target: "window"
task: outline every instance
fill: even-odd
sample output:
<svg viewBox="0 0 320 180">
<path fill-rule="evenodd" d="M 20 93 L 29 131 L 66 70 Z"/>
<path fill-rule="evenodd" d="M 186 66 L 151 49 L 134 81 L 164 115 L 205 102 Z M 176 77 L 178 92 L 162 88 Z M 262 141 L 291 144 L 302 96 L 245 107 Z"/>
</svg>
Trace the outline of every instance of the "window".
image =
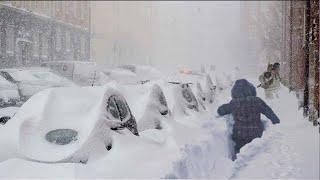
<svg viewBox="0 0 320 180">
<path fill-rule="evenodd" d="M 184 98 L 187 102 L 191 103 L 193 99 L 192 100 L 192 96 L 189 89 L 184 88 L 183 90 L 182 88 L 182 94 Z"/>
<path fill-rule="evenodd" d="M 168 114 L 168 108 L 166 99 L 162 90 L 159 85 L 154 85 L 152 89 L 152 97 L 156 99 L 154 100 L 159 102 L 156 102 L 159 109 L 159 111 L 161 115 L 164 115 Z"/>
<path fill-rule="evenodd" d="M 82 13 L 83 15 L 83 19 L 87 20 L 88 19 L 89 9 L 88 7 L 89 3 L 88 1 L 84 1 L 84 8 L 82 9 L 84 9 Z"/>
<path fill-rule="evenodd" d="M 70 33 L 67 29 L 66 31 L 66 47 L 67 51 L 70 51 L 70 44 L 71 40 L 70 37 L 71 39 Z"/>
<path fill-rule="evenodd" d="M 73 2 L 71 1 L 67 1 L 67 8 L 65 9 L 69 9 L 65 12 L 68 14 L 68 18 L 69 18 L 71 17 L 69 16 L 73 16 L 74 11 L 73 6 Z M 69 19 L 67 19 L 69 20 L 71 19 Z"/>
<path fill-rule="evenodd" d="M 14 48 L 14 43 L 15 45 L 14 38 L 14 29 L 12 25 L 8 25 L 7 28 L 6 33 L 7 37 L 6 41 L 7 49 L 7 53 L 9 54 L 13 54 Z"/>
<path fill-rule="evenodd" d="M 159 91 L 158 97 L 160 104 L 167 107 L 167 102 L 163 92 L 161 91 L 163 90 Z"/>
<path fill-rule="evenodd" d="M 115 119 L 120 119 L 120 117 L 117 105 L 116 104 L 113 97 L 109 99 L 107 107 L 107 112 L 108 110 Z"/>
<path fill-rule="evenodd" d="M 47 9 L 48 5 L 49 2 L 45 1 L 43 1 L 43 10 L 46 14 L 47 13 Z"/>
<path fill-rule="evenodd" d="M 126 102 L 121 98 L 117 96 L 115 97 L 115 101 L 117 105 L 119 112 L 121 120 L 125 120 L 129 113 L 128 112 L 128 108 Z"/>
<path fill-rule="evenodd" d="M 81 11 L 82 7 L 81 9 L 82 3 L 81 1 L 77 1 L 75 2 L 76 8 L 75 6 L 76 10 L 76 15 L 75 18 L 76 16 L 79 20 L 81 17 Z"/>
<path fill-rule="evenodd" d="M 42 51 L 41 52 L 42 56 L 47 57 L 48 55 L 48 39 L 47 34 L 43 33 L 42 36 L 42 50 L 41 48 Z"/>
<path fill-rule="evenodd" d="M 80 15 L 81 20 L 84 20 L 85 19 L 85 15 L 84 17 L 86 9 L 85 8 L 85 4 L 88 2 L 84 1 L 81 1 L 80 5 L 81 11 L 81 17 Z"/>
<path fill-rule="evenodd" d="M 80 36 L 82 37 L 81 40 L 81 53 L 84 57 L 85 54 L 86 48 L 86 39 L 85 38 L 87 37 L 84 36 Z"/>
<path fill-rule="evenodd" d="M 197 111 L 198 111 L 198 103 L 193 93 L 188 84 L 183 84 L 182 87 L 182 93 L 183 97 L 187 102 L 187 106 L 189 109 L 193 109 Z"/>
<path fill-rule="evenodd" d="M 39 32 L 35 31 L 37 32 L 34 32 L 33 37 L 33 52 L 35 56 L 38 56 L 39 54 Z"/>
<path fill-rule="evenodd" d="M 61 49 L 61 44 L 62 46 L 61 39 L 61 31 L 59 27 L 56 29 L 56 50 L 60 51 Z"/>
<path fill-rule="evenodd" d="M 22 7 L 27 10 L 29 5 L 29 2 L 27 1 L 23 1 L 22 4 L 23 4 Z"/>
<path fill-rule="evenodd" d="M 124 99 L 118 96 L 111 96 L 109 99 L 107 107 L 107 111 L 109 111 L 113 117 L 122 121 L 126 119 L 129 114 L 128 108 L 127 104 Z"/>
<path fill-rule="evenodd" d="M 72 1 L 72 8 L 71 8 L 73 11 L 73 17 L 77 17 L 78 6 L 76 5 L 78 5 L 77 1 Z"/>
</svg>

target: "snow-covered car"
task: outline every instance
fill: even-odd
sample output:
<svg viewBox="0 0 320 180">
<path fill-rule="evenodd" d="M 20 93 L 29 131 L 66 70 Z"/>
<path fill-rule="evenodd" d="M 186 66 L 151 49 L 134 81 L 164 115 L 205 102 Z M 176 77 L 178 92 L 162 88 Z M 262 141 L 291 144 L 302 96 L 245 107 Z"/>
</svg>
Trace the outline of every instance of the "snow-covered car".
<svg viewBox="0 0 320 180">
<path fill-rule="evenodd" d="M 212 104 L 214 101 L 214 100 L 216 93 L 216 87 L 217 87 L 213 82 L 209 74 L 204 74 L 197 80 L 195 84 L 193 82 L 192 84 L 192 88 L 196 95 L 197 99 L 204 110 L 208 104 Z"/>
<path fill-rule="evenodd" d="M 0 71 L 0 75 L 8 81 L 15 84 L 18 88 L 18 93 L 19 91 L 20 98 L 22 101 L 26 101 L 28 99 L 33 95 L 38 92 L 45 89 L 53 87 L 65 87 L 76 86 L 75 84 L 67 79 L 56 74 L 52 71 L 48 69 L 44 68 L 29 68 L 27 69 L 1 69 Z"/>
<path fill-rule="evenodd" d="M 175 76 L 168 77 L 168 81 L 174 83 L 186 84 L 186 85 L 190 86 L 190 87 L 194 93 L 199 103 L 203 109 L 206 109 L 206 105 L 214 102 L 214 98 L 216 93 L 216 83 L 214 82 L 209 74 L 193 73 L 187 73 L 183 71 L 178 74 L 173 75 Z"/>
<path fill-rule="evenodd" d="M 205 100 L 210 103 L 213 103 L 216 93 L 216 86 L 213 82 L 211 77 L 209 77 L 211 76 L 207 74 L 205 80 L 205 86 L 204 84 L 205 90 L 205 98 L 206 98 Z"/>
<path fill-rule="evenodd" d="M 143 84 L 152 80 L 156 80 L 161 78 L 162 74 L 156 69 L 150 66 L 142 65 L 123 65 L 113 68 L 104 68 L 100 70 L 97 74 L 97 76 L 95 84 L 100 85 L 106 84 L 107 83 L 111 81 L 115 81 L 119 83 L 126 84 Z"/>
<path fill-rule="evenodd" d="M 191 84 L 187 83 L 173 82 L 169 81 L 169 82 L 162 83 L 161 86 L 164 91 L 166 96 L 167 96 L 170 101 L 168 102 L 169 106 L 169 107 L 174 115 L 179 115 L 177 116 L 184 115 L 188 115 L 191 109 L 191 112 L 199 112 L 200 110 L 199 103 L 196 97 L 191 88 Z"/>
<path fill-rule="evenodd" d="M 143 131 L 149 129 L 163 129 L 163 121 L 169 118 L 171 113 L 168 105 L 166 97 L 161 87 L 156 83 L 152 82 L 141 85 L 125 85 L 121 87 L 121 91 L 124 95 L 128 101 L 128 103 L 131 108 L 133 113 L 137 120 L 138 124 L 138 130 Z"/>
<path fill-rule="evenodd" d="M 43 67 L 46 67 L 51 69 L 63 76 L 71 80 L 77 84 L 83 86 L 90 86 L 95 83 L 94 82 L 97 77 L 97 65 L 95 62 L 89 61 L 52 61 L 48 62 L 44 62 L 40 65 Z"/>
<path fill-rule="evenodd" d="M 14 152 L 20 157 L 33 161 L 50 163 L 57 162 L 63 162 L 86 163 L 90 157 L 103 154 L 111 149 L 113 144 L 112 133 L 127 135 L 139 135 L 135 119 L 125 99 L 118 91 L 105 86 L 99 87 L 65 87 L 48 89 L 40 92 L 30 98 L 19 110 L 12 119 L 5 124 L 5 126 L 1 127 L 1 132 L 7 134 L 8 138 L 6 138 L 6 146 Z"/>
<path fill-rule="evenodd" d="M 2 108 L 8 106 L 13 106 L 17 104 L 20 100 L 20 98 L 17 85 L 6 80 L 4 77 L 0 76 L 0 108 Z"/>
<path fill-rule="evenodd" d="M 212 79 L 217 88 L 221 93 L 221 91 L 229 88 L 232 87 L 232 86 L 236 79 L 237 79 L 241 78 L 240 73 L 239 67 L 234 67 L 232 71 L 223 71 L 223 68 L 219 68 L 212 70 L 208 71 L 208 73 Z"/>
<path fill-rule="evenodd" d="M 138 81 L 143 83 L 145 81 L 155 80 L 161 78 L 162 76 L 161 72 L 151 66 L 143 65 L 123 65 L 118 67 L 118 68 L 125 69 L 132 72 L 136 74 L 136 77 Z"/>
<path fill-rule="evenodd" d="M 144 131 L 150 129 L 164 129 L 168 121 L 173 121 L 174 117 L 180 117 L 194 113 L 199 111 L 199 104 L 192 90 L 188 84 L 175 84 L 169 83 L 163 80 L 155 80 L 157 81 L 152 81 L 142 84 L 129 84 L 131 85 L 117 84 L 117 85 L 128 101 L 129 104 L 138 123 L 138 131 Z"/>
<path fill-rule="evenodd" d="M 136 74 L 132 72 L 125 69 L 117 68 L 112 68 L 110 69 L 102 70 L 97 73 L 98 74 L 97 78 L 94 83 L 94 85 L 103 85 L 113 81 L 124 84 L 136 83 L 137 79 Z"/>
<path fill-rule="evenodd" d="M 11 106 L 12 107 L 8 107 L 2 108 L 0 110 L 0 125 L 4 125 L 14 116 L 17 111 L 18 111 L 19 107 L 15 107 Z"/>
<path fill-rule="evenodd" d="M 181 101 L 179 101 L 184 103 L 182 105 L 190 109 L 192 109 L 196 111 L 199 111 L 199 105 L 197 100 L 194 94 L 191 89 L 189 84 L 181 84 L 181 92 L 176 94 L 178 99 L 181 99 Z"/>
</svg>

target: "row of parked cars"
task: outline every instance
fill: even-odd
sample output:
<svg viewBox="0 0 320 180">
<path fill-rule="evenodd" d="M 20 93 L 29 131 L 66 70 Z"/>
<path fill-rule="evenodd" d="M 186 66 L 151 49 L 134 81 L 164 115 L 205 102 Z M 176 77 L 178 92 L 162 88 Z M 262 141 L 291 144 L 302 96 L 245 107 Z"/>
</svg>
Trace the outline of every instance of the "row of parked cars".
<svg viewBox="0 0 320 180">
<path fill-rule="evenodd" d="M 138 83 L 143 83 L 153 79 L 157 79 L 161 77 L 161 73 L 153 68 L 145 66 L 126 65 L 112 68 L 100 68 L 94 63 L 84 63 L 86 62 L 75 63 L 71 61 L 67 63 L 63 62 L 47 63 L 42 65 L 42 67 L 24 68 L 0 69 L 0 107 L 15 106 L 20 106 L 33 95 L 40 91 L 48 88 L 57 87 L 89 86 L 100 86 L 112 81 L 116 81 L 123 84 Z"/>
<path fill-rule="evenodd" d="M 69 80 L 57 74 L 50 69 L 42 68 L 16 68 L 14 69 L 0 69 L 0 107 L 13 106 L 20 105 L 36 93 L 42 90 L 53 87 L 63 87 L 76 86 L 76 84 Z"/>
<path fill-rule="evenodd" d="M 32 161 L 53 163 L 62 162 L 87 163 L 93 153 L 112 149 L 114 132 L 118 134 L 139 136 L 141 132 L 151 129 L 156 129 L 161 130 L 166 128 L 165 121 L 174 121 L 178 117 L 185 116 L 205 110 L 213 103 L 216 89 L 216 87 L 209 75 L 203 74 L 192 75 L 188 74 L 178 74 L 166 79 L 160 78 L 154 78 L 157 74 L 152 78 L 144 77 L 146 79 L 137 78 L 129 83 L 123 71 L 127 71 L 137 75 L 142 68 L 145 72 L 156 72 L 145 67 L 127 66 L 123 67 L 119 67 L 121 78 L 115 80 L 111 80 L 100 86 L 92 86 L 78 87 L 71 82 L 60 77 L 58 78 L 52 74 L 48 73 L 46 80 L 52 80 L 52 82 L 60 82 L 64 81 L 63 87 L 46 89 L 39 92 L 34 95 L 26 102 L 22 106 L 16 114 L 0 126 L 2 133 L 11 134 L 6 139 L 19 156 Z M 9 76 L 5 79 L 13 84 L 18 85 L 17 81 L 22 80 L 17 77 L 22 77 L 17 75 L 20 71 L 16 70 L 16 74 L 5 71 L 0 72 L 8 72 Z M 30 70 L 30 80 L 37 76 L 41 72 Z M 18 79 L 10 81 L 10 77 Z M 103 71 L 106 73 L 111 71 Z"/>
</svg>

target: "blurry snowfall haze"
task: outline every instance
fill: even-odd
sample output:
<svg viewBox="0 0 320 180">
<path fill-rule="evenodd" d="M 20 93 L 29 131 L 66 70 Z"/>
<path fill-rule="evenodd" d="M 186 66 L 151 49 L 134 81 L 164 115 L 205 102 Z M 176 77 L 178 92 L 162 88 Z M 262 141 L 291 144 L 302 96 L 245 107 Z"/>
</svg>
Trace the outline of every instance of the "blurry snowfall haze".
<svg viewBox="0 0 320 180">
<path fill-rule="evenodd" d="M 247 62 L 243 53 L 240 26 L 240 1 L 231 2 L 215 1 L 210 2 L 182 1 L 132 1 L 128 2 L 124 1 L 117 2 L 111 1 L 96 1 L 92 3 L 91 21 L 93 35 L 92 39 L 91 54 L 92 58 L 99 63 L 109 66 L 115 66 L 125 64 L 142 64 L 151 65 L 163 70 L 176 70 L 182 68 L 200 69 L 201 64 L 208 65 L 213 64 L 218 67 L 233 65 L 239 65 L 245 69 Z"/>
</svg>

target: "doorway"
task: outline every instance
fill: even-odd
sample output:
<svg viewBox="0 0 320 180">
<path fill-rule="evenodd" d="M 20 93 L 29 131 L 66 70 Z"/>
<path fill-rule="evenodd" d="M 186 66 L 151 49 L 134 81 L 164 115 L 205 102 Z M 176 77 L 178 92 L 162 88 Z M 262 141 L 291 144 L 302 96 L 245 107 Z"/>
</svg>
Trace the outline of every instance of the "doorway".
<svg viewBox="0 0 320 180">
<path fill-rule="evenodd" d="M 19 45 L 19 52 L 20 50 L 19 55 L 19 62 L 22 63 L 20 64 L 24 66 L 30 64 L 31 60 L 30 62 L 30 52 L 31 54 L 30 49 L 31 51 L 30 47 L 30 43 L 24 42 L 20 42 Z"/>
</svg>

